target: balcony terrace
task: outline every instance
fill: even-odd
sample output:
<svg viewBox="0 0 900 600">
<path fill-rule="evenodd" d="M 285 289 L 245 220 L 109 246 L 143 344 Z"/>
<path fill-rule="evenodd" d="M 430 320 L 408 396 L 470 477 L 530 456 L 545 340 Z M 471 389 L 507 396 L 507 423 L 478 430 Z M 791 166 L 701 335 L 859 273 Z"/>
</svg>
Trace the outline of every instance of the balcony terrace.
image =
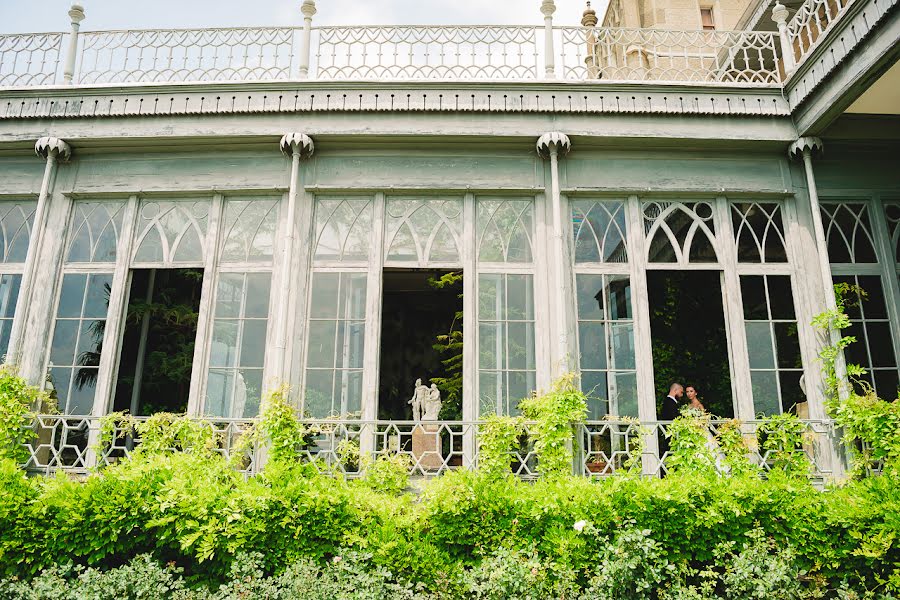
<svg viewBox="0 0 900 600">
<path fill-rule="evenodd" d="M 541 8 L 546 26 L 312 26 L 316 2 L 306 0 L 301 7 L 306 20 L 303 27 L 79 31 L 86 14 L 80 6 L 72 5 L 70 32 L 0 35 L 0 88 L 27 88 L 57 86 L 97 86 L 174 83 L 399 80 L 428 81 L 544 81 L 718 85 L 781 88 L 854 4 L 865 0 L 805 0 L 793 16 L 778 2 L 769 13 L 780 31 L 685 31 L 596 27 L 597 18 L 586 12 L 582 27 L 553 25 L 554 3 L 545 1 Z"/>
</svg>

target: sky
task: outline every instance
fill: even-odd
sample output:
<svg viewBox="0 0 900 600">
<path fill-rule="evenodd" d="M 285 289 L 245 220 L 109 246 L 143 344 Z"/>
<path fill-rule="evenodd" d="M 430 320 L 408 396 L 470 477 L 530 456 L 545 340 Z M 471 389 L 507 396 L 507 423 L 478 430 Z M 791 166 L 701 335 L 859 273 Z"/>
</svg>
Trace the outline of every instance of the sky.
<svg viewBox="0 0 900 600">
<path fill-rule="evenodd" d="M 80 0 L 87 15 L 81 30 L 267 26 L 302 25 L 303 19 L 299 9 L 301 0 Z M 313 20 L 314 25 L 432 24 L 537 25 L 544 23 L 540 8 L 541 0 L 317 0 L 318 13 Z M 0 33 L 63 31 L 69 30 L 68 9 L 72 0 L 0 0 Z M 585 0 L 556 0 L 557 10 L 553 20 L 556 25 L 579 25 Z M 601 16 L 607 0 L 594 0 L 594 8 Z"/>
</svg>

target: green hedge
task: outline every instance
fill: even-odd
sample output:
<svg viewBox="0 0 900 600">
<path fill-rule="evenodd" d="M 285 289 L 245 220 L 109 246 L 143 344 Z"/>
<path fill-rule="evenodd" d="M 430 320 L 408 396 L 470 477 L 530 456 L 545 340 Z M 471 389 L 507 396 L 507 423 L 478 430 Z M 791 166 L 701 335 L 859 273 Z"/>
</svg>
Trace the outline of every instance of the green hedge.
<svg viewBox="0 0 900 600">
<path fill-rule="evenodd" d="M 471 581 L 491 560 L 507 566 L 534 563 L 547 586 L 587 590 L 625 534 L 641 533 L 625 550 L 648 540 L 671 573 L 657 583 L 701 587 L 703 570 L 716 573 L 715 593 L 722 593 L 731 560 L 745 550 L 755 534 L 772 543 L 772 551 L 761 553 L 768 560 L 789 549 L 789 559 L 779 558 L 805 590 L 877 590 L 884 593 L 900 590 L 900 487 L 894 475 L 863 480 L 823 492 L 798 479 L 745 477 L 724 479 L 702 475 L 684 475 L 655 481 L 619 476 L 598 482 L 573 477 L 528 483 L 469 472 L 452 473 L 429 484 L 421 496 L 384 494 L 362 484 L 318 475 L 301 465 L 275 467 L 246 480 L 220 460 L 193 454 L 173 454 L 128 461 L 76 482 L 65 478 L 28 478 L 9 460 L 0 461 L 0 566 L 8 587 L 50 569 L 50 577 L 77 578 L 77 569 L 62 575 L 51 570 L 62 565 L 78 565 L 108 571 L 143 555 L 178 569 L 185 586 L 215 587 L 228 582 L 231 573 L 250 564 L 262 578 L 281 575 L 300 564 L 321 569 L 352 552 L 364 573 L 386 573 L 384 585 L 420 586 L 420 593 L 446 593 L 448 597 L 465 597 L 487 584 Z"/>
</svg>

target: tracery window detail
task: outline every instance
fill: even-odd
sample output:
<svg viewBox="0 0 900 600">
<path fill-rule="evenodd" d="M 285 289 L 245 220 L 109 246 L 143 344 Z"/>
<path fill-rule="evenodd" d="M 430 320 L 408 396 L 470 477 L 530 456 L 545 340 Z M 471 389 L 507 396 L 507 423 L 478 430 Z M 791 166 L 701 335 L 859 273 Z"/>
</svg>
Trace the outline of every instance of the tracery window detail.
<svg viewBox="0 0 900 600">
<path fill-rule="evenodd" d="M 885 214 L 890 236 L 892 252 L 899 269 L 900 267 L 900 201 L 892 201 L 884 203 Z"/>
<path fill-rule="evenodd" d="M 532 199 L 483 199 L 479 198 L 477 210 L 478 236 L 477 244 L 479 261 L 497 263 L 531 263 L 533 259 L 533 231 L 534 227 L 533 204 Z"/>
<path fill-rule="evenodd" d="M 0 361 L 7 354 L 22 277 L 31 237 L 36 207 L 36 201 L 10 201 L 0 203 Z"/>
<path fill-rule="evenodd" d="M 868 207 L 867 203 L 841 202 L 839 203 L 822 203 L 821 209 L 830 263 L 835 264 L 860 263 L 877 263 L 875 248 L 875 244 L 869 217 Z"/>
<path fill-rule="evenodd" d="M 278 199 L 256 198 L 252 199 L 229 199 L 225 205 L 223 245 L 221 258 L 222 262 L 269 262 L 273 259 L 278 221 Z"/>
<path fill-rule="evenodd" d="M 582 200 L 573 200 L 570 202 L 576 263 L 624 263 L 628 261 L 626 242 L 626 225 L 625 204 L 620 201 Z"/>
<path fill-rule="evenodd" d="M 78 201 L 73 204 L 73 215 L 66 258 L 67 262 L 96 263 L 115 263 L 117 256 L 117 245 L 122 227 L 125 203 L 121 201 L 85 202 Z"/>
<path fill-rule="evenodd" d="M 370 239 L 373 226 L 373 206 L 372 199 L 367 197 L 350 197 L 348 198 L 318 198 L 316 205 L 316 240 L 314 258 L 316 262 L 366 262 L 369 257 Z"/>
<path fill-rule="evenodd" d="M 781 206 L 777 203 L 769 203 L 731 203 L 731 214 L 737 252 L 738 261 L 745 263 L 787 263 L 786 241 Z"/>
<path fill-rule="evenodd" d="M 191 201 L 187 200 L 160 201 L 154 200 L 142 200 L 137 220 L 137 232 L 133 262 L 137 264 L 146 263 L 182 264 L 187 263 L 202 263 L 205 255 L 204 245 L 209 216 L 210 200 Z"/>
<path fill-rule="evenodd" d="M 30 201 L 0 202 L 0 263 L 25 263 L 32 231 L 36 207 L 36 202 Z"/>
<path fill-rule="evenodd" d="M 646 237 L 648 241 L 648 260 L 653 263 L 670 263 L 682 265 L 690 263 L 718 263 L 718 258 L 715 247 L 714 209 L 711 203 L 703 201 L 691 203 L 652 201 L 643 203 L 643 211 Z"/>
<path fill-rule="evenodd" d="M 411 262 L 423 267 L 431 263 L 457 263 L 461 261 L 460 249 L 462 245 L 463 225 L 462 220 L 463 204 L 460 198 L 436 198 L 422 199 L 395 197 L 386 199 L 385 262 Z"/>
</svg>

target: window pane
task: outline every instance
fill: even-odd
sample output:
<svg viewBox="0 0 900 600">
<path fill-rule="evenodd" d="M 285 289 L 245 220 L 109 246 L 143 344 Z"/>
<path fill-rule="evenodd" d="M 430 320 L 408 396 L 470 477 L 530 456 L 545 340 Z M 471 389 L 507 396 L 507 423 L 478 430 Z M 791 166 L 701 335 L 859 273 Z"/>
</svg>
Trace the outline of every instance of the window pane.
<svg viewBox="0 0 900 600">
<path fill-rule="evenodd" d="M 80 316 L 83 307 L 85 287 L 87 282 L 87 275 L 83 274 L 66 274 L 63 279 L 58 307 L 57 316 L 61 318 L 76 318 Z"/>
<path fill-rule="evenodd" d="M 611 275 L 613 276 L 607 276 L 608 282 L 609 308 L 609 318 L 612 320 L 632 319 L 630 279 L 626 276 Z"/>
<path fill-rule="evenodd" d="M 304 410 L 305 414 L 312 418 L 324 418 L 330 415 L 332 411 L 333 380 L 334 374 L 334 370 L 317 370 L 309 369 L 306 373 L 306 378 L 304 396 Z"/>
<path fill-rule="evenodd" d="M 243 367 L 254 368 L 262 368 L 263 366 L 265 353 L 267 320 L 244 320 L 243 327 L 240 360 L 239 364 Z"/>
<path fill-rule="evenodd" d="M 502 275 L 498 274 L 485 274 L 481 273 L 478 278 L 479 296 L 479 319 L 484 320 L 498 319 L 502 318 L 503 311 L 500 305 L 502 301 L 501 290 Z"/>
<path fill-rule="evenodd" d="M 271 262 L 274 253 L 275 237 L 278 224 L 278 199 L 262 199 L 242 200 L 230 199 L 226 201 L 225 210 L 222 262 L 237 262 L 252 261 Z"/>
<path fill-rule="evenodd" d="M 603 276 L 594 274 L 577 274 L 576 279 L 576 294 L 578 306 L 578 320 L 604 320 L 604 313 Z"/>
<path fill-rule="evenodd" d="M 365 319 L 367 274 L 363 273 L 345 273 L 341 275 L 338 319 Z"/>
<path fill-rule="evenodd" d="M 771 317 L 774 319 L 795 320 L 795 315 L 791 285 L 789 276 L 778 276 L 770 275 L 766 277 L 768 285 L 768 294 L 771 310 Z"/>
<path fill-rule="evenodd" d="M 107 314 L 111 289 L 112 275 L 104 274 L 93 274 L 88 277 L 87 284 L 87 291 L 84 309 L 84 317 L 90 318 L 95 317 L 105 318 Z"/>
<path fill-rule="evenodd" d="M 585 371 L 583 370 L 581 374 L 581 389 L 588 398 L 588 420 L 598 420 L 603 418 L 608 412 L 608 398 L 607 379 L 606 372 L 602 371 Z"/>
<path fill-rule="evenodd" d="M 609 366 L 614 369 L 635 369 L 635 359 L 633 327 L 630 323 L 612 324 L 610 328 L 611 340 L 611 354 L 612 364 Z"/>
<path fill-rule="evenodd" d="M 533 339 L 534 335 L 532 323 L 509 322 L 507 325 L 508 369 L 534 369 L 534 349 Z"/>
<path fill-rule="evenodd" d="M 751 371 L 751 381 L 753 396 L 755 415 L 773 415 L 780 414 L 780 403 L 778 393 L 777 380 L 777 374 L 773 371 Z"/>
<path fill-rule="evenodd" d="M 271 273 L 251 273 L 247 275 L 247 295 L 245 312 L 243 316 L 246 318 L 264 318 L 268 317 L 270 298 Z"/>
<path fill-rule="evenodd" d="M 532 275 L 507 275 L 507 290 L 506 307 L 507 309 L 506 318 L 512 320 L 532 320 L 534 317 L 534 293 L 532 287 Z"/>
<path fill-rule="evenodd" d="M 307 365 L 311 368 L 334 368 L 337 322 L 333 321 L 312 321 L 309 325 L 309 339 Z"/>
<path fill-rule="evenodd" d="M 217 293 L 215 313 L 217 317 L 239 317 L 244 293 L 244 275 L 239 273 L 221 273 L 219 277 Z"/>
<path fill-rule="evenodd" d="M 337 317 L 338 304 L 338 293 L 341 274 L 337 273 L 325 273 L 317 272 L 313 274 L 310 312 L 311 318 L 317 319 L 326 318 L 333 318 Z"/>
<path fill-rule="evenodd" d="M 0 262 L 7 263 L 22 263 L 26 261 L 37 203 L 33 201 L 6 201 L 0 203 Z"/>
<path fill-rule="evenodd" d="M 210 367 L 233 367 L 237 366 L 237 351 L 238 321 L 231 321 L 215 320 L 213 327 L 213 331 L 210 355 Z"/>
<path fill-rule="evenodd" d="M 58 320 L 55 326 L 53 340 L 51 345 L 50 360 L 51 364 L 56 365 L 73 365 L 76 350 L 77 338 L 80 325 L 80 320 Z"/>
<path fill-rule="evenodd" d="M 862 312 L 865 319 L 886 319 L 887 317 L 884 294 L 879 276 L 860 276 L 856 278 L 859 285 L 865 293 L 865 297 L 862 301 Z"/>
<path fill-rule="evenodd" d="M 606 327 L 602 322 L 581 322 L 578 327 L 579 331 L 579 348 L 581 355 L 580 365 L 582 369 L 607 369 L 607 361 Z"/>
<path fill-rule="evenodd" d="M 637 394 L 636 373 L 632 372 L 618 372 L 610 374 L 614 383 L 613 394 L 614 404 L 617 406 L 618 416 L 638 417 L 638 407 Z"/>
<path fill-rule="evenodd" d="M 767 320 L 769 317 L 767 308 L 764 277 L 753 275 L 751 276 L 745 275 L 740 277 L 742 298 L 744 309 L 744 318 L 748 320 Z"/>
<path fill-rule="evenodd" d="M 794 323 L 777 322 L 773 324 L 776 342 L 778 365 L 779 368 L 802 368 L 802 364 L 797 325 Z"/>
<path fill-rule="evenodd" d="M 745 325 L 747 337 L 747 342 L 751 369 L 775 369 L 775 358 L 773 354 L 772 338 L 772 334 L 769 322 L 747 322 Z"/>
<path fill-rule="evenodd" d="M 890 324 L 886 322 L 867 322 L 865 326 L 870 353 L 873 367 L 891 367 L 896 366 L 893 347 Z"/>
<path fill-rule="evenodd" d="M 781 391 L 781 406 L 783 412 L 790 412 L 797 413 L 797 407 L 808 400 L 802 390 L 800 384 L 800 379 L 802 375 L 802 371 L 793 371 L 780 371 L 779 375 Z"/>
</svg>

